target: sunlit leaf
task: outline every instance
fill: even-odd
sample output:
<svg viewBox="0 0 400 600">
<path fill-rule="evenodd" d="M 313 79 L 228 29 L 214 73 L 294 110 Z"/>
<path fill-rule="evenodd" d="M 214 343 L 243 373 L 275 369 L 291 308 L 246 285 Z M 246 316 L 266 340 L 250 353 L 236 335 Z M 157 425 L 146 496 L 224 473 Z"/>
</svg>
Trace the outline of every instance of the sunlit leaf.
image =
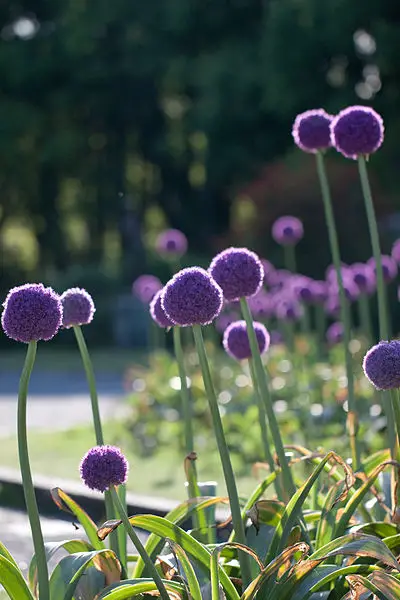
<svg viewBox="0 0 400 600">
<path fill-rule="evenodd" d="M 157 588 L 153 580 L 149 579 L 134 579 L 130 580 L 126 580 L 108 587 L 101 592 L 96 598 L 96 600 L 129 600 L 143 594 L 150 594 L 157 596 L 159 595 Z M 181 584 L 174 582 L 163 580 L 164 585 L 172 600 L 180 599 L 185 597 L 185 587 Z"/>
<path fill-rule="evenodd" d="M 0 585 L 3 586 L 11 600 L 33 600 L 33 596 L 21 572 L 14 562 L 7 559 L 4 555 L 0 555 Z"/>
<path fill-rule="evenodd" d="M 51 489 L 52 499 L 60 509 L 76 517 L 76 518 L 82 526 L 93 548 L 97 550 L 101 550 L 105 548 L 104 544 L 99 539 L 97 535 L 97 528 L 95 524 L 87 514 L 71 497 L 58 487 Z"/>
<path fill-rule="evenodd" d="M 193 600 L 202 600 L 202 596 L 199 583 L 192 565 L 186 553 L 181 546 L 172 540 L 167 540 L 169 544 L 172 548 L 176 557 L 179 561 L 185 575 L 190 594 L 190 598 Z"/>
</svg>

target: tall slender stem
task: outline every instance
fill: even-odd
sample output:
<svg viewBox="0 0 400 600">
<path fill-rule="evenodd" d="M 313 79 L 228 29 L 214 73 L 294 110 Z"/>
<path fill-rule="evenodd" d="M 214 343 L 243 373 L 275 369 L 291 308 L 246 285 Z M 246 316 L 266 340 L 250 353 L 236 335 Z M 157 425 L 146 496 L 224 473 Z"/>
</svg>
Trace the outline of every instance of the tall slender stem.
<svg viewBox="0 0 400 600">
<path fill-rule="evenodd" d="M 275 473 L 275 465 L 271 449 L 271 444 L 266 423 L 266 410 L 258 386 L 253 359 L 249 359 L 249 368 L 250 372 L 255 396 L 257 401 L 259 422 L 260 423 L 261 437 L 263 445 L 264 457 L 269 466 L 271 473 Z M 277 495 L 280 500 L 284 500 L 283 493 L 279 481 L 279 476 L 278 474 L 274 482 Z"/>
<path fill-rule="evenodd" d="M 127 514 L 122 503 L 121 502 L 116 487 L 112 486 L 110 489 L 111 494 L 114 504 L 117 508 L 118 513 L 128 535 L 136 548 L 156 586 L 163 600 L 170 600 L 169 595 L 159 574 L 156 568 L 141 542 L 130 522 Z"/>
<path fill-rule="evenodd" d="M 181 336 L 181 329 L 178 325 L 173 328 L 173 335 L 175 355 L 177 361 L 181 387 L 181 393 L 182 409 L 184 420 L 184 428 L 185 450 L 186 454 L 190 454 L 194 449 L 194 441 L 192 421 L 192 414 L 190 398 L 184 361 Z"/>
<path fill-rule="evenodd" d="M 361 328 L 369 343 L 373 343 L 373 334 L 371 316 L 369 308 L 369 304 L 367 295 L 362 293 L 358 299 L 359 317 Z"/>
<path fill-rule="evenodd" d="M 29 383 L 35 360 L 37 347 L 37 342 L 31 341 L 28 346 L 26 357 L 20 380 L 19 386 L 17 420 L 17 428 L 19 459 L 23 485 L 24 496 L 30 524 L 37 564 L 38 574 L 39 595 L 41 600 L 49 600 L 50 596 L 49 590 L 48 573 L 48 568 L 41 525 L 32 478 L 29 459 L 26 418 L 27 412 L 27 399 Z"/>
<path fill-rule="evenodd" d="M 246 544 L 246 539 L 244 525 L 242 520 L 239 499 L 233 470 L 229 452 L 224 433 L 216 395 L 210 372 L 201 329 L 200 325 L 194 325 L 193 330 L 195 342 L 210 410 L 213 422 L 213 425 L 225 479 L 231 510 L 233 527 L 235 531 L 237 541 L 242 544 Z M 251 574 L 249 558 L 247 554 L 239 551 L 239 559 L 244 587 L 247 587 L 251 580 Z"/>
<path fill-rule="evenodd" d="M 270 394 L 266 379 L 266 374 L 261 359 L 258 345 L 253 325 L 253 320 L 247 302 L 245 298 L 241 298 L 240 303 L 243 316 L 246 323 L 247 331 L 259 389 L 263 399 L 268 419 L 269 425 L 282 473 L 285 491 L 288 499 L 294 494 L 296 490 L 286 456 L 278 425 L 274 411 Z"/>
<path fill-rule="evenodd" d="M 378 309 L 379 321 L 380 339 L 384 340 L 388 340 L 388 317 L 386 309 L 386 292 L 383 273 L 378 229 L 375 212 L 365 159 L 364 155 L 358 158 L 358 166 L 361 184 L 367 217 L 372 248 L 375 264 L 377 283 Z"/>
<path fill-rule="evenodd" d="M 297 271 L 297 264 L 295 250 L 295 246 L 293 245 L 285 245 L 284 248 L 284 258 L 285 268 L 291 272 L 294 273 L 298 272 Z"/>
<path fill-rule="evenodd" d="M 73 328 L 82 360 L 88 384 L 91 402 L 92 415 L 96 441 L 97 445 L 104 445 L 104 439 L 101 420 L 95 375 L 92 363 L 85 339 L 82 330 L 80 326 L 74 326 Z M 121 560 L 125 553 L 123 547 L 120 548 L 120 543 L 117 532 L 112 532 L 110 536 L 110 544 L 113 551 L 119 556 Z M 115 512 L 110 492 L 106 491 L 104 496 L 107 518 L 110 520 L 115 518 Z M 125 563 L 124 567 L 127 568 Z"/>
<path fill-rule="evenodd" d="M 346 371 L 348 392 L 348 429 L 349 433 L 352 457 L 352 464 L 355 471 L 360 467 L 360 453 L 359 444 L 357 436 L 358 428 L 358 416 L 354 391 L 354 377 L 352 365 L 352 360 L 349 345 L 351 336 L 350 331 L 349 314 L 347 304 L 347 300 L 344 289 L 341 267 L 341 261 L 338 238 L 332 204 L 330 190 L 326 173 L 323 154 L 317 151 L 316 158 L 317 170 L 321 189 L 325 215 L 328 231 L 331 252 L 339 289 L 340 307 L 341 320 L 343 324 L 344 334 L 344 343 Z"/>
<path fill-rule="evenodd" d="M 379 320 L 379 336 L 381 340 L 388 340 L 389 334 L 389 330 L 387 310 L 386 291 L 383 274 L 379 236 L 378 228 L 366 164 L 365 156 L 358 157 L 358 167 L 366 211 L 371 242 L 375 265 L 377 281 L 378 312 Z M 392 457 L 395 460 L 396 452 L 396 446 L 395 417 L 389 392 L 383 391 L 382 396 L 383 407 L 386 415 L 389 444 L 391 449 Z"/>
</svg>

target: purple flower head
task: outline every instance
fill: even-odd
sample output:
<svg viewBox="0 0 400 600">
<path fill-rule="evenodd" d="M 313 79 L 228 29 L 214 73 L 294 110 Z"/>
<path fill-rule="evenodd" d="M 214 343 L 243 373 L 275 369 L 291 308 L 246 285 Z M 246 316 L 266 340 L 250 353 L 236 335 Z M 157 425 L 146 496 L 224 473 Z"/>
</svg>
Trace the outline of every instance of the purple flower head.
<svg viewBox="0 0 400 600">
<path fill-rule="evenodd" d="M 346 297 L 349 302 L 353 302 L 359 297 L 360 293 L 360 289 L 355 283 L 353 279 L 352 279 L 347 275 L 342 279 L 344 291 Z M 329 291 L 330 295 L 334 296 L 339 298 L 339 285 L 335 282 L 329 286 Z"/>
<path fill-rule="evenodd" d="M 278 330 L 272 330 L 270 333 L 270 344 L 271 346 L 275 345 L 279 345 L 283 343 L 284 341 L 284 339 L 282 333 Z"/>
<path fill-rule="evenodd" d="M 312 302 L 315 304 L 323 304 L 327 300 L 328 296 L 328 287 L 325 281 L 321 280 L 313 280 L 310 284 L 310 288 L 312 296 Z"/>
<path fill-rule="evenodd" d="M 331 140 L 334 147 L 347 158 L 356 159 L 360 156 L 367 156 L 375 152 L 381 145 L 383 141 L 384 131 L 384 126 L 382 117 L 371 108 L 364 106 L 351 106 L 341 111 L 333 120 L 331 124 Z"/>
<path fill-rule="evenodd" d="M 107 444 L 102 446 L 95 446 L 88 451 L 83 458 L 80 465 L 80 475 L 83 482 L 90 489 L 104 492 L 112 486 L 122 485 L 126 482 L 129 468 L 128 462 L 119 448 Z"/>
<path fill-rule="evenodd" d="M 335 266 L 332 264 L 327 267 L 325 274 L 326 276 L 326 281 L 330 284 L 337 283 L 337 277 L 336 270 Z M 349 268 L 348 265 L 342 262 L 340 271 L 343 279 L 348 273 Z"/>
<path fill-rule="evenodd" d="M 284 246 L 289 246 L 297 244 L 302 238 L 304 234 L 303 224 L 302 224 L 301 220 L 293 216 L 282 216 L 273 223 L 272 230 L 272 236 L 276 242 Z"/>
<path fill-rule="evenodd" d="M 53 338 L 61 326 L 63 310 L 60 298 L 51 287 L 45 287 L 41 284 L 27 284 L 10 289 L 8 294 L 3 304 L 4 308 L 1 319 L 3 329 L 7 336 L 14 340 L 26 343 L 42 340 L 47 341 Z"/>
<path fill-rule="evenodd" d="M 354 282 L 357 286 L 361 293 L 366 293 L 368 294 L 373 292 L 376 286 L 376 277 L 373 269 L 370 265 L 362 263 L 354 263 L 350 268 L 350 273 Z"/>
<path fill-rule="evenodd" d="M 180 258 L 187 252 L 188 242 L 186 236 L 180 230 L 174 229 L 167 229 L 159 235 L 156 241 L 156 248 L 159 254 L 172 258 Z"/>
<path fill-rule="evenodd" d="M 312 281 L 310 278 L 303 276 L 295 276 L 291 285 L 292 290 L 296 298 L 301 302 L 305 304 L 310 304 L 313 300 Z"/>
<path fill-rule="evenodd" d="M 284 297 L 277 301 L 275 308 L 275 314 L 277 319 L 282 320 L 296 321 L 296 320 L 300 319 L 303 313 L 303 309 L 301 305 L 297 300 L 290 297 Z"/>
<path fill-rule="evenodd" d="M 88 324 L 92 321 L 94 315 L 95 309 L 94 303 L 92 298 L 86 290 L 79 288 L 70 288 L 63 293 L 60 298 L 63 306 L 63 313 L 62 326 L 66 328 Z"/>
<path fill-rule="evenodd" d="M 238 313 L 221 313 L 217 318 L 215 322 L 215 326 L 217 330 L 219 333 L 223 333 L 230 324 L 238 320 Z"/>
<path fill-rule="evenodd" d="M 326 332 L 326 338 L 328 342 L 330 345 L 334 345 L 339 343 L 342 342 L 343 338 L 344 332 L 343 326 L 341 322 L 335 322 L 329 326 Z"/>
<path fill-rule="evenodd" d="M 260 319 L 267 319 L 274 315 L 274 311 L 273 306 L 271 300 L 270 295 L 261 289 L 256 295 L 250 298 L 248 302 L 252 315 Z"/>
<path fill-rule="evenodd" d="M 180 271 L 167 283 L 162 292 L 161 297 L 161 306 L 174 324 L 182 326 L 189 326 L 197 324 L 202 325 L 210 324 L 221 312 L 223 304 L 223 295 L 220 287 L 209 274 L 208 272 L 201 268 L 197 267 L 190 267 Z"/>
<path fill-rule="evenodd" d="M 395 241 L 392 247 L 392 251 L 391 254 L 392 258 L 396 261 L 397 264 L 400 264 L 400 239 L 399 239 Z"/>
<path fill-rule="evenodd" d="M 271 262 L 266 259 L 262 259 L 261 257 L 260 261 L 263 267 L 264 275 L 264 283 L 267 283 L 268 278 L 268 274 L 274 271 L 276 269 L 275 268 Z"/>
<path fill-rule="evenodd" d="M 157 291 L 161 290 L 163 286 L 161 282 L 156 276 L 150 275 L 145 274 L 138 277 L 134 282 L 132 288 L 133 293 L 139 300 L 145 304 L 149 304 L 153 298 Z"/>
<path fill-rule="evenodd" d="M 382 255 L 381 257 L 383 276 L 385 282 L 389 283 L 395 279 L 397 275 L 398 271 L 397 263 L 392 256 L 386 255 Z M 375 260 L 372 256 L 366 263 L 372 268 L 376 277 L 376 265 Z"/>
<path fill-rule="evenodd" d="M 274 270 L 267 273 L 265 279 L 267 284 L 270 289 L 275 291 L 281 289 L 286 286 L 292 277 L 292 273 L 290 271 L 283 269 L 277 269 L 279 270 Z"/>
<path fill-rule="evenodd" d="M 173 326 L 174 324 L 168 316 L 164 310 L 161 303 L 161 298 L 162 290 L 159 290 L 155 295 L 150 304 L 149 311 L 150 309 L 150 314 L 152 318 L 156 324 L 163 328 L 168 328 Z"/>
<path fill-rule="evenodd" d="M 223 290 L 224 298 L 228 301 L 238 300 L 243 297 L 250 297 L 256 294 L 261 288 L 264 277 L 264 271 L 261 261 L 255 253 L 245 248 L 228 248 L 215 256 L 210 265 L 209 272 L 214 279 Z"/>
<path fill-rule="evenodd" d="M 229 355 L 238 360 L 250 359 L 252 355 L 245 321 L 241 321 L 232 322 L 225 331 L 223 338 L 223 344 L 224 348 Z M 254 328 L 260 353 L 261 354 L 267 351 L 270 343 L 270 336 L 264 325 L 258 322 L 254 322 Z"/>
<path fill-rule="evenodd" d="M 383 341 L 372 347 L 366 354 L 363 361 L 363 367 L 365 375 L 376 388 L 382 390 L 400 388 L 400 341 L 395 340 L 389 342 Z"/>
<path fill-rule="evenodd" d="M 329 114 L 323 109 L 314 109 L 302 113 L 297 116 L 294 122 L 292 130 L 292 135 L 297 146 L 305 152 L 315 153 L 320 150 L 324 150 L 331 146 L 330 126 L 333 116 Z"/>
<path fill-rule="evenodd" d="M 328 315 L 334 318 L 338 318 L 340 315 L 340 300 L 338 294 L 333 294 L 328 297 L 328 298 L 324 305 L 325 311 Z"/>
</svg>

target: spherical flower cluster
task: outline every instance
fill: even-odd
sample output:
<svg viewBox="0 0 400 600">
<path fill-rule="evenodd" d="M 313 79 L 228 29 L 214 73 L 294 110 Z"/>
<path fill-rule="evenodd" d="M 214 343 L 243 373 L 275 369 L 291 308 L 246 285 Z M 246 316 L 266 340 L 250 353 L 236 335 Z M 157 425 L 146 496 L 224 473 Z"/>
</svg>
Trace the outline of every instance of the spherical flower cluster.
<svg viewBox="0 0 400 600">
<path fill-rule="evenodd" d="M 312 302 L 315 304 L 322 304 L 327 300 L 328 296 L 328 287 L 325 281 L 319 280 L 313 280 L 310 285 L 310 288 L 312 296 Z"/>
<path fill-rule="evenodd" d="M 351 106 L 341 111 L 333 120 L 331 124 L 331 140 L 334 147 L 347 158 L 356 159 L 360 156 L 368 156 L 377 150 L 383 144 L 384 128 L 382 117 L 371 108 L 364 106 Z"/>
<path fill-rule="evenodd" d="M 400 239 L 399 239 L 395 241 L 392 247 L 392 251 L 391 254 L 392 258 L 396 261 L 397 264 L 400 264 Z"/>
<path fill-rule="evenodd" d="M 283 320 L 294 321 L 300 319 L 303 314 L 303 309 L 300 303 L 296 300 L 292 298 L 288 297 L 287 298 L 283 298 L 277 302 L 275 309 L 275 314 L 278 320 Z"/>
<path fill-rule="evenodd" d="M 252 355 L 245 321 L 242 320 L 231 323 L 224 332 L 223 341 L 224 348 L 228 354 L 237 360 L 242 360 L 251 358 Z M 267 351 L 270 343 L 270 336 L 264 325 L 258 322 L 254 322 L 254 329 L 260 353 L 261 354 Z"/>
<path fill-rule="evenodd" d="M 162 290 L 159 290 L 155 295 L 150 304 L 149 308 L 150 314 L 152 318 L 156 324 L 163 328 L 168 328 L 173 326 L 174 324 L 168 316 L 162 306 L 161 299 Z"/>
<path fill-rule="evenodd" d="M 383 274 L 383 278 L 386 283 L 389 283 L 395 279 L 397 275 L 398 269 L 396 262 L 392 256 L 386 255 L 381 255 L 381 261 Z M 370 258 L 367 263 L 373 270 L 375 277 L 376 275 L 376 263 L 374 258 Z"/>
<path fill-rule="evenodd" d="M 357 286 L 361 293 L 370 293 L 374 290 L 376 283 L 376 279 L 375 275 L 374 270 L 370 265 L 362 263 L 355 263 L 350 267 L 350 272 L 354 282 Z"/>
<path fill-rule="evenodd" d="M 88 488 L 102 492 L 108 489 L 112 486 L 116 486 L 126 483 L 129 467 L 127 460 L 119 448 L 107 445 L 95 446 L 88 451 L 83 458 L 80 465 L 80 475 L 83 482 Z"/>
<path fill-rule="evenodd" d="M 314 153 L 326 149 L 331 146 L 330 127 L 333 116 L 329 114 L 323 109 L 312 109 L 297 115 L 293 125 L 292 134 L 296 145 L 305 152 Z"/>
<path fill-rule="evenodd" d="M 70 288 L 63 293 L 60 298 L 63 306 L 63 314 L 62 325 L 66 328 L 88 324 L 92 321 L 94 315 L 95 309 L 94 303 L 92 298 L 86 290 L 79 288 Z"/>
<path fill-rule="evenodd" d="M 245 248 L 228 248 L 214 257 L 209 268 L 209 272 L 214 279 L 223 290 L 224 298 L 228 301 L 238 300 L 243 297 L 250 297 L 256 294 L 261 288 L 264 277 L 264 271 L 261 261 L 255 253 Z"/>
<path fill-rule="evenodd" d="M 167 229 L 159 235 L 156 241 L 156 249 L 161 255 L 172 258 L 180 258 L 186 253 L 188 245 L 187 239 L 184 233 L 176 229 Z"/>
<path fill-rule="evenodd" d="M 185 268 L 179 272 L 167 283 L 162 292 L 161 297 L 161 306 L 173 323 L 180 326 L 203 325 L 209 324 L 220 314 L 223 304 L 223 294 L 220 287 L 209 274 L 208 272 L 201 268 L 197 267 Z"/>
<path fill-rule="evenodd" d="M 272 226 L 272 236 L 276 242 L 284 246 L 289 246 L 297 244 L 302 238 L 304 234 L 303 224 L 302 224 L 301 220 L 293 216 L 284 216 L 277 219 Z"/>
<path fill-rule="evenodd" d="M 330 345 L 334 345 L 339 343 L 343 340 L 344 332 L 343 326 L 341 322 L 335 322 L 329 326 L 326 332 L 326 338 L 328 342 Z"/>
<path fill-rule="evenodd" d="M 311 279 L 307 277 L 299 276 L 301 277 L 295 277 L 292 284 L 292 289 L 295 296 L 299 301 L 305 304 L 310 304 L 313 300 L 313 294 L 312 283 L 313 283 Z"/>
<path fill-rule="evenodd" d="M 145 274 L 138 277 L 134 282 L 132 288 L 133 293 L 139 300 L 145 304 L 149 304 L 153 298 L 157 291 L 161 290 L 163 286 L 161 282 L 156 276 L 150 275 Z"/>
<path fill-rule="evenodd" d="M 267 319 L 273 316 L 274 312 L 273 302 L 269 294 L 262 289 L 255 295 L 249 298 L 248 302 L 250 310 L 252 315 L 260 319 Z"/>
<path fill-rule="evenodd" d="M 389 342 L 383 341 L 372 347 L 366 354 L 363 361 L 363 367 L 365 375 L 376 388 L 382 390 L 400 388 L 400 341 L 395 340 Z"/>
<path fill-rule="evenodd" d="M 338 318 L 340 316 L 341 308 L 340 300 L 338 294 L 333 294 L 329 296 L 324 305 L 325 311 L 328 315 L 334 318 Z"/>
<path fill-rule="evenodd" d="M 47 341 L 53 338 L 61 326 L 63 310 L 60 298 L 51 287 L 45 287 L 41 284 L 26 284 L 14 288 L 10 290 L 3 304 L 4 309 L 1 320 L 3 329 L 7 336 L 14 340 L 26 343 L 33 341 L 43 340 Z"/>
</svg>

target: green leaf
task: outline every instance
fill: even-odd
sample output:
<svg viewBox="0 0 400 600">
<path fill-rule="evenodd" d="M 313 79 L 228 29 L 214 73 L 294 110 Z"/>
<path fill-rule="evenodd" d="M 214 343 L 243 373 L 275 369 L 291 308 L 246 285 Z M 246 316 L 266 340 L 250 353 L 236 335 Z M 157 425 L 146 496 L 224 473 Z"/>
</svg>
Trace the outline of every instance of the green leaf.
<svg viewBox="0 0 400 600">
<path fill-rule="evenodd" d="M 210 551 L 178 526 L 164 518 L 151 515 L 140 515 L 128 518 L 133 527 L 141 528 L 147 531 L 154 533 L 162 538 L 169 538 L 178 543 L 189 556 L 198 561 L 200 567 L 209 575 L 210 567 Z M 219 575 L 220 581 L 228 597 L 232 600 L 238 600 L 238 594 L 233 584 L 223 569 L 219 566 Z"/>
<path fill-rule="evenodd" d="M 64 549 L 66 551 L 70 554 L 78 552 L 88 552 L 93 550 L 93 548 L 89 543 L 84 540 L 66 540 L 59 542 L 54 542 L 44 543 L 47 563 L 51 560 L 58 550 Z M 31 590 L 36 594 L 38 582 L 37 575 L 37 566 L 36 555 L 34 554 L 29 565 L 28 576 L 28 580 Z"/>
<path fill-rule="evenodd" d="M 351 588 L 358 592 L 360 591 L 360 585 L 372 592 L 381 600 L 399 600 L 400 596 L 400 584 L 394 576 L 381 572 L 376 572 L 366 578 L 360 575 L 351 575 L 346 578 L 349 583 Z"/>
<path fill-rule="evenodd" d="M 50 596 L 51 600 L 71 600 L 81 577 L 85 572 L 85 577 L 82 582 L 82 588 L 80 591 L 80 597 L 84 600 L 90 600 L 107 585 L 120 580 L 121 570 L 121 566 L 115 554 L 110 549 L 103 549 L 90 552 L 80 552 L 66 556 L 56 566 L 50 578 Z"/>
<path fill-rule="evenodd" d="M 186 553 L 181 546 L 171 539 L 166 540 L 172 548 L 175 555 L 177 559 L 178 559 L 186 577 L 188 587 L 190 593 L 189 597 L 193 600 L 202 600 L 200 585 L 199 583 L 192 565 L 191 564 Z"/>
<path fill-rule="evenodd" d="M 126 580 L 108 587 L 101 592 L 96 598 L 96 600 L 128 600 L 142 594 L 158 591 L 157 588 L 152 579 L 133 579 L 131 580 Z M 183 598 L 185 593 L 185 587 L 181 584 L 165 580 L 163 580 L 164 585 L 171 597 Z M 175 593 L 175 597 L 171 595 Z"/>
<path fill-rule="evenodd" d="M 355 526 L 351 528 L 350 532 L 364 533 L 366 534 L 373 535 L 381 539 L 391 538 L 389 537 L 397 536 L 397 528 L 394 524 L 390 523 L 382 522 L 372 522 L 359 525 Z M 400 535 L 399 538 L 400 541 Z"/>
<path fill-rule="evenodd" d="M 225 497 L 203 497 L 188 500 L 176 507 L 171 511 L 164 518 L 169 521 L 178 525 L 184 521 L 195 512 L 204 510 L 219 503 L 225 503 L 229 500 Z M 146 541 L 145 548 L 150 557 L 154 557 L 161 549 L 162 544 L 164 543 L 158 535 L 151 534 Z M 138 578 L 142 575 L 144 568 L 144 564 L 141 558 L 139 557 L 134 568 L 133 575 L 134 578 Z"/>
<path fill-rule="evenodd" d="M 334 504 L 338 494 L 338 485 L 342 485 L 340 482 L 330 487 L 325 498 L 320 521 L 317 530 L 315 546 L 317 549 L 323 546 L 330 541 L 331 541 L 336 524 L 336 516 L 339 505 L 339 503 Z"/>
<path fill-rule="evenodd" d="M 338 537 L 343 535 L 349 523 L 357 508 L 371 488 L 379 474 L 388 466 L 393 465 L 392 461 L 386 461 L 375 468 L 366 481 L 354 493 L 345 506 L 342 514 L 335 528 L 334 536 Z"/>
<path fill-rule="evenodd" d="M 343 467 L 346 473 L 346 492 L 353 479 L 348 467 L 340 457 L 333 452 L 329 452 L 320 462 L 313 472 L 303 485 L 296 492 L 290 500 L 281 519 L 276 528 L 274 536 L 271 543 L 267 557 L 266 562 L 270 562 L 285 546 L 289 534 L 299 516 L 303 505 L 309 494 L 310 490 L 329 461 L 333 459 Z M 335 500 L 338 501 L 342 498 L 343 493 Z"/>
<path fill-rule="evenodd" d="M 3 586 L 11 600 L 35 600 L 20 570 L 15 564 L 15 562 L 11 561 L 3 555 L 0 555 L 0 585 Z"/>
<path fill-rule="evenodd" d="M 90 542 L 94 549 L 99 550 L 105 549 L 105 545 L 99 539 L 97 535 L 97 528 L 95 524 L 87 514 L 71 497 L 58 487 L 51 489 L 52 499 L 60 509 L 76 517 L 76 518 L 82 526 Z"/>
<path fill-rule="evenodd" d="M 285 505 L 281 502 L 274 500 L 259 500 L 246 512 L 247 516 L 251 521 L 258 533 L 260 528 L 260 524 L 268 525 L 273 527 L 277 526 L 281 519 L 285 509 Z"/>
</svg>

